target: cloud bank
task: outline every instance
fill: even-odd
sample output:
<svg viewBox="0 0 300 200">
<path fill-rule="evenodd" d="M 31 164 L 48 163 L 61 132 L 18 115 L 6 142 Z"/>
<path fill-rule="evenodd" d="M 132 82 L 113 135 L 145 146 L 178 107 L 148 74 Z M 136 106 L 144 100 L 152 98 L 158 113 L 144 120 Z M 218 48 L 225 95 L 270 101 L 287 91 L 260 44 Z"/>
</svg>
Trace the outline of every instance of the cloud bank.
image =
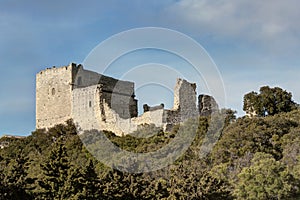
<svg viewBox="0 0 300 200">
<path fill-rule="evenodd" d="M 277 0 L 253 1 L 239 0 L 233 0 L 229 1 L 223 0 L 218 0 L 214 1 L 208 0 L 182 0 L 167 8 L 167 12 L 169 12 L 173 19 L 179 20 L 181 25 L 188 29 L 192 30 L 197 33 L 212 34 L 223 39 L 229 37 L 236 39 L 246 40 L 260 44 L 262 43 L 270 48 L 286 48 L 295 47 L 299 48 L 300 22 L 300 11 L 299 13 L 300 2 L 296 0 L 289 0 L 285 1 Z"/>
</svg>

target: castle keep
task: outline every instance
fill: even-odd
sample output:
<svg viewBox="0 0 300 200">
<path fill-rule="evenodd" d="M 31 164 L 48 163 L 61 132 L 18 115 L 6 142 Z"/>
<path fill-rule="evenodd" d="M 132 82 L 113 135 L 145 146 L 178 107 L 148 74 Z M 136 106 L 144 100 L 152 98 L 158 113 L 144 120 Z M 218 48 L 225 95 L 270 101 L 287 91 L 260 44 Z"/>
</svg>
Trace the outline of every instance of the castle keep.
<svg viewBox="0 0 300 200">
<path fill-rule="evenodd" d="M 57 124 L 63 123 L 69 119 L 73 120 L 80 130 L 88 130 L 92 129 L 112 131 L 118 135 L 122 135 L 130 133 L 136 130 L 140 125 L 147 124 L 153 124 L 166 130 L 170 129 L 173 125 L 184 121 L 189 118 L 195 117 L 201 115 L 208 115 L 218 108 L 217 104 L 211 96 L 205 95 L 199 95 L 198 100 L 198 106 L 197 108 L 196 84 L 187 82 L 186 80 L 178 79 L 174 90 L 174 105 L 172 109 L 165 109 L 163 104 L 153 107 L 146 105 L 143 106 L 144 110 L 143 114 L 138 117 L 138 102 L 135 98 L 134 83 L 132 82 L 119 80 L 84 69 L 82 65 L 77 65 L 72 62 L 69 66 L 48 68 L 39 72 L 36 76 L 36 129 L 49 128 Z"/>
</svg>

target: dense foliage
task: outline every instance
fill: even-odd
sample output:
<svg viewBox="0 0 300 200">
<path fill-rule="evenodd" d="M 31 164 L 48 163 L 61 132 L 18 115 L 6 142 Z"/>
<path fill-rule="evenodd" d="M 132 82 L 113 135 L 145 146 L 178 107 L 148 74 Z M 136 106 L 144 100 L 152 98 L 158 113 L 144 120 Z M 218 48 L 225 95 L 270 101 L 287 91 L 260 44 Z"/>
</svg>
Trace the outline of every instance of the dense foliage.
<svg viewBox="0 0 300 200">
<path fill-rule="evenodd" d="M 274 115 L 283 112 L 289 112 L 297 108 L 295 102 L 293 102 L 291 93 L 284 90 L 278 87 L 271 88 L 268 86 L 264 86 L 260 88 L 260 93 L 258 94 L 259 93 L 253 91 L 249 93 L 244 96 L 244 101 L 243 110 L 250 113 L 254 113 L 259 116 Z"/>
<path fill-rule="evenodd" d="M 91 137 L 97 136 L 92 132 L 81 138 L 77 135 L 75 125 L 69 120 L 66 125 L 58 125 L 48 130 L 36 130 L 30 136 L 20 139 L 11 139 L 8 147 L 0 150 L 0 199 L 201 199 L 205 200 L 256 199 L 296 199 L 300 197 L 300 110 L 270 116 L 253 118 L 244 117 L 235 119 L 233 111 L 223 110 L 227 115 L 225 126 L 218 141 L 210 153 L 203 158 L 198 155 L 210 126 L 215 126 L 210 117 L 201 117 L 197 119 L 198 125 L 195 138 L 185 154 L 169 166 L 156 171 L 145 173 L 128 173 L 109 168 L 95 159 L 82 143 L 81 139 L 89 141 Z M 179 127 L 175 126 L 173 130 L 167 133 L 152 126 L 147 126 L 140 130 L 142 135 L 156 131 L 149 137 L 117 136 L 110 132 L 103 132 L 107 138 L 122 149 L 135 152 L 149 152 L 154 151 L 171 142 L 178 133 Z M 189 123 L 182 126 L 190 127 Z M 1 140 L 6 140 L 5 136 Z"/>
</svg>

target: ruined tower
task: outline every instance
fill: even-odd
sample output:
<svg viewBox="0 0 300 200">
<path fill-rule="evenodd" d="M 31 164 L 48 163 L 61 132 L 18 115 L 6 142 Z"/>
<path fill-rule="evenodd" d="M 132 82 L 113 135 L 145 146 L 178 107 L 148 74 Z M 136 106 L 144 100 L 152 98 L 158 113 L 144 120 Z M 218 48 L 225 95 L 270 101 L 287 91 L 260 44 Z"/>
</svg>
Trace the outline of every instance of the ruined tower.
<svg viewBox="0 0 300 200">
<path fill-rule="evenodd" d="M 190 83 L 183 79 L 178 78 L 177 81 L 174 91 L 174 101 L 173 110 L 177 110 L 180 111 L 180 115 L 181 121 L 191 118 L 192 118 L 198 115 L 197 111 L 196 96 L 196 84 L 194 83 Z"/>
<path fill-rule="evenodd" d="M 72 118 L 72 92 L 74 79 L 74 75 L 76 72 L 77 67 L 73 64 L 69 64 L 71 65 L 59 68 L 48 68 L 40 72 L 36 76 L 36 128 L 42 128 L 54 126 L 55 124 L 62 123 L 71 118 Z"/>
<path fill-rule="evenodd" d="M 123 118 L 137 117 L 137 100 L 134 99 L 134 83 L 126 81 L 122 81 L 87 70 L 83 69 L 83 65 L 78 65 L 71 63 L 70 65 L 58 68 L 54 67 L 41 71 L 36 76 L 36 128 L 48 128 L 64 122 L 69 119 L 73 119 L 74 115 L 84 116 L 84 112 L 89 112 L 89 108 L 101 103 L 94 100 L 97 98 L 104 102 Z"/>
</svg>

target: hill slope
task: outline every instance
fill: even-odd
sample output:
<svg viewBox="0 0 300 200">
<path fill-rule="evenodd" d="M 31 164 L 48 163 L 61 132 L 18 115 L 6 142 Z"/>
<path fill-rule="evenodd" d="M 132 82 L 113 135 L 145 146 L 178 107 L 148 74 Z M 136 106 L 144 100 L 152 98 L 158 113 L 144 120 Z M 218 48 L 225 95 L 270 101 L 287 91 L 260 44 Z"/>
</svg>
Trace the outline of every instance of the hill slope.
<svg viewBox="0 0 300 200">
<path fill-rule="evenodd" d="M 72 122 L 68 121 L 67 125 L 57 125 L 48 131 L 42 130 L 37 130 L 27 137 L 20 139 L 10 139 L 9 146 L 0 150 L 0 199 L 130 199 L 278 199 L 299 198 L 300 168 L 300 111 L 296 110 L 292 112 L 259 118 L 240 118 L 236 120 L 231 117 L 222 132 L 221 136 L 210 154 L 203 158 L 199 158 L 199 150 L 209 127 L 210 117 L 199 117 L 199 124 L 194 141 L 185 153 L 171 165 L 165 168 L 149 173 L 130 174 L 109 168 L 98 161 L 90 154 L 80 140 L 96 136 L 90 133 L 85 135 L 81 138 L 76 134 L 76 128 Z M 107 138 L 119 147 L 126 150 L 136 152 L 149 152 L 157 150 L 172 141 L 177 133 L 178 127 L 174 128 L 172 132 L 166 133 L 149 126 L 140 131 L 143 135 L 157 131 L 155 135 L 148 138 L 137 138 L 130 136 L 118 137 L 110 132 L 104 132 Z M 189 124 L 182 125 L 188 129 Z"/>
</svg>

